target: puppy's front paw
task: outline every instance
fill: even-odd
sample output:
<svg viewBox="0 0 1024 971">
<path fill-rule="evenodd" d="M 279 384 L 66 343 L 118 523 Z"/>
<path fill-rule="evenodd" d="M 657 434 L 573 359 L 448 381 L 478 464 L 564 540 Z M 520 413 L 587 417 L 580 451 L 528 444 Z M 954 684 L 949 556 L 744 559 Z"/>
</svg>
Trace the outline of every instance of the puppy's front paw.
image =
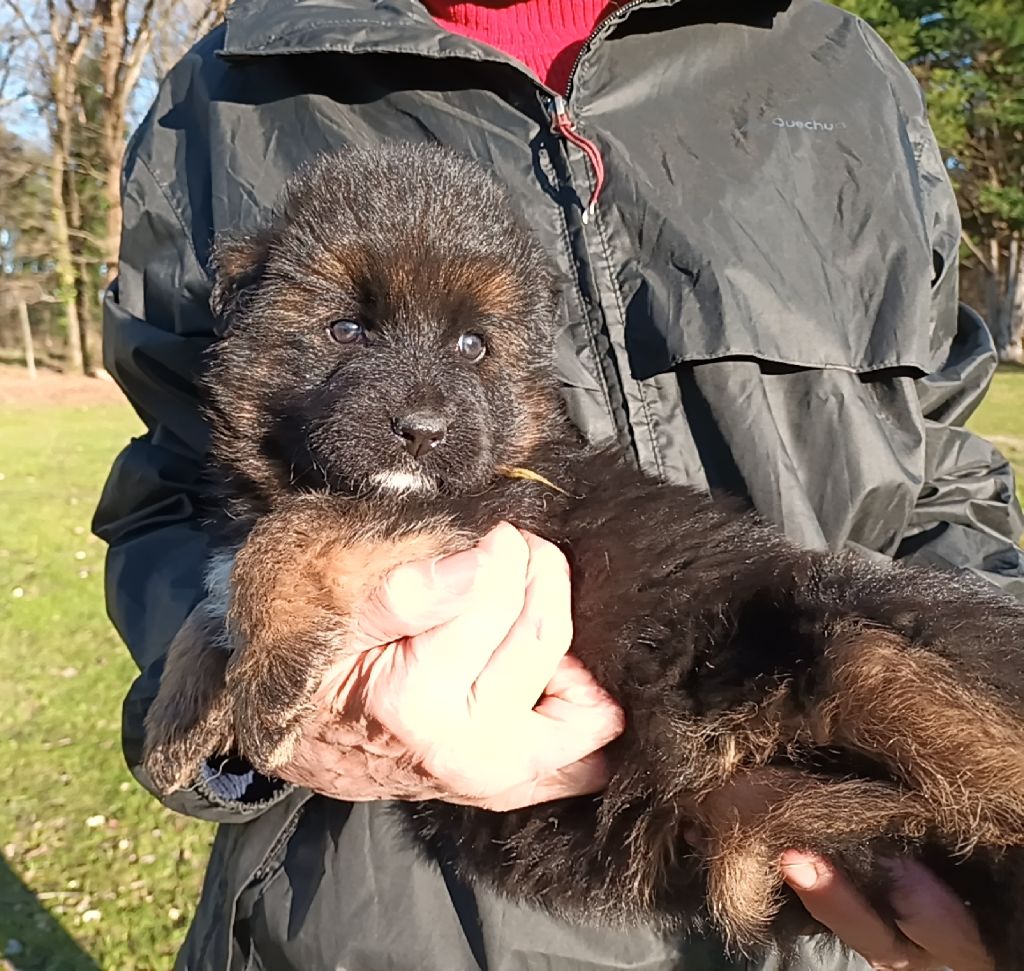
<svg viewBox="0 0 1024 971">
<path fill-rule="evenodd" d="M 234 743 L 229 701 L 225 688 L 225 673 L 229 656 L 223 645 L 223 619 L 205 601 L 194 609 L 170 647 L 158 693 L 145 719 L 145 745 L 142 765 L 159 794 L 167 795 L 190 784 L 195 779 L 199 765 L 204 758 L 229 752 Z"/>
<path fill-rule="evenodd" d="M 231 667 L 228 677 L 238 749 L 256 769 L 270 775 L 290 761 L 302 733 L 304 719 L 313 712 L 312 698 L 329 663 L 329 656 L 320 642 L 306 643 L 291 641 L 286 649 L 264 648 L 257 662 Z"/>
<path fill-rule="evenodd" d="M 324 496 L 303 496 L 258 523 L 235 559 L 231 577 L 230 629 L 235 650 L 226 676 L 240 752 L 262 771 L 271 772 L 290 760 L 306 719 L 313 712 L 312 699 L 329 667 L 341 656 L 377 647 L 365 637 L 353 637 L 354 615 L 397 566 L 465 548 L 469 539 L 442 516 L 407 527 L 395 522 L 388 508 L 358 507 Z"/>
</svg>

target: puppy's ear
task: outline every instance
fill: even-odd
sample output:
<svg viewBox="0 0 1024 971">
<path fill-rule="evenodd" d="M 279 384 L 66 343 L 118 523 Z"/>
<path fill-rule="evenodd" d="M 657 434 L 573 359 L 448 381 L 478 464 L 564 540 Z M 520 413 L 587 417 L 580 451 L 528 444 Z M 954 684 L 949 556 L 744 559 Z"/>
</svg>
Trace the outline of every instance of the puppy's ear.
<svg viewBox="0 0 1024 971">
<path fill-rule="evenodd" d="M 244 312 L 261 281 L 271 246 L 271 232 L 264 230 L 255 233 L 222 235 L 218 237 L 214 244 L 209 266 L 215 278 L 210 298 L 210 307 L 218 322 L 216 332 L 222 336 Z"/>
</svg>

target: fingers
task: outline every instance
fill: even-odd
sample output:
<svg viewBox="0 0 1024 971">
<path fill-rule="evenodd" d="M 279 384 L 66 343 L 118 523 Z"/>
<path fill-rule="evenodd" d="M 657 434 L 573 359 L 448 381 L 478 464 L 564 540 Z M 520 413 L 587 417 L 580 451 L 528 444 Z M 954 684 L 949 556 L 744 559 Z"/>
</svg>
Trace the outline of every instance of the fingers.
<svg viewBox="0 0 1024 971">
<path fill-rule="evenodd" d="M 353 798 L 439 798 L 492 809 L 509 809 L 598 791 L 607 783 L 608 769 L 599 750 L 623 730 L 623 714 L 577 659 L 567 655 L 572 639 L 570 577 L 565 559 L 554 545 L 502 523 L 472 550 L 427 563 L 415 563 L 392 571 L 359 613 L 353 651 L 338 659 L 316 693 L 316 713 L 302 741 L 311 754 L 290 767 L 309 787 Z"/>
<path fill-rule="evenodd" d="M 534 719 L 541 726 L 540 730 L 550 736 L 551 752 L 558 747 L 557 736 L 576 737 L 580 740 L 570 744 L 591 745 L 589 750 L 567 750 L 565 761 L 578 759 L 607 744 L 619 736 L 625 728 L 625 717 L 623 711 L 610 695 L 599 686 L 585 666 L 575 656 L 569 655 L 563 658 L 551 679 L 544 695 L 533 710 Z"/>
<path fill-rule="evenodd" d="M 460 599 L 458 613 L 445 623 L 427 631 L 404 645 L 407 664 L 412 668 L 422 665 L 434 679 L 444 679 L 451 692 L 470 701 L 473 685 L 490 660 L 497 647 L 503 643 L 522 614 L 526 597 L 527 577 L 530 560 L 530 549 L 523 535 L 509 524 L 500 524 L 483 538 L 477 547 L 477 573 L 469 595 Z"/>
<path fill-rule="evenodd" d="M 812 854 L 788 851 L 781 860 L 783 877 L 799 896 L 809 913 L 835 933 L 844 943 L 863 956 L 877 969 L 904 969 L 914 971 L 949 968 L 953 971 L 994 971 L 994 965 L 981 941 L 977 926 L 967 909 L 951 890 L 922 865 L 914 860 L 895 860 L 888 864 L 894 881 L 891 901 L 900 916 L 897 923 L 905 938 L 898 937 L 878 916 L 847 880 L 824 860 Z"/>
<path fill-rule="evenodd" d="M 862 956 L 878 971 L 930 971 L 943 965 L 910 941 L 900 939 L 881 919 L 844 876 L 823 859 L 813 854 L 787 850 L 781 860 L 782 877 L 798 896 L 811 916 L 830 929 L 847 945 Z"/>
<path fill-rule="evenodd" d="M 480 570 L 481 553 L 475 548 L 430 561 L 418 561 L 395 568 L 377 587 L 355 615 L 351 639 L 354 651 L 391 643 L 405 637 L 415 636 L 457 617 L 465 608 L 466 601 L 471 598 Z"/>
<path fill-rule="evenodd" d="M 448 801 L 474 806 L 496 812 L 506 812 L 560 799 L 598 793 L 607 785 L 609 774 L 607 763 L 603 755 L 599 752 L 561 768 L 538 780 L 516 786 L 498 794 L 484 798 L 462 799 L 458 797 L 449 797 Z"/>
<path fill-rule="evenodd" d="M 521 761 L 528 778 L 546 779 L 598 752 L 623 731 L 624 717 L 620 708 L 594 681 L 579 662 L 567 657 L 558 677 L 562 683 L 557 694 L 545 694 L 534 710 L 528 711 L 513 722 L 510 734 L 511 743 L 521 755 Z"/>
<path fill-rule="evenodd" d="M 894 882 L 892 901 L 900 917 L 897 922 L 904 934 L 928 953 L 940 958 L 940 963 L 956 971 L 994 971 L 994 965 L 980 938 L 977 925 L 964 905 L 950 889 L 921 864 L 911 859 L 892 862 L 891 871 Z"/>
<path fill-rule="evenodd" d="M 509 524 L 500 524 L 471 549 L 432 560 L 418 561 L 395 568 L 377 586 L 355 616 L 351 640 L 355 650 L 389 644 L 406 637 L 415 637 L 463 617 L 469 612 L 480 612 L 482 603 L 492 599 L 496 591 L 504 593 L 524 588 L 528 549 L 524 538 Z M 490 654 L 489 650 L 474 674 L 478 673 Z M 521 608 L 521 595 L 516 609 Z"/>
<path fill-rule="evenodd" d="M 521 610 L 507 634 L 490 657 L 473 686 L 475 703 L 494 709 L 528 710 L 536 704 L 570 648 L 572 640 L 571 595 L 569 568 L 564 555 L 552 544 L 528 533 L 522 533 L 528 552 L 525 596 Z"/>
</svg>

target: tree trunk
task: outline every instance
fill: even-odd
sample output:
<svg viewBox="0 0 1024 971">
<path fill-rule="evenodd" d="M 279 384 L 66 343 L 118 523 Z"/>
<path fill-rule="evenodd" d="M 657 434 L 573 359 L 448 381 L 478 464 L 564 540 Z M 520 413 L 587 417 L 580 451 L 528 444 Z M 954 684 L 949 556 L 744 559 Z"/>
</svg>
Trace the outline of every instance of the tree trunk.
<svg viewBox="0 0 1024 971">
<path fill-rule="evenodd" d="M 90 262 L 83 252 L 87 246 L 79 233 L 83 228 L 82 208 L 76 180 L 76 174 L 69 166 L 65 169 L 64 192 L 69 232 L 77 231 L 70 241 L 71 253 L 74 269 L 75 302 L 80 338 L 82 373 L 91 376 L 96 375 L 92 351 L 93 347 L 94 317 L 92 301 L 92 282 L 90 278 Z"/>
<path fill-rule="evenodd" d="M 103 250 L 103 256 L 105 268 L 105 283 L 109 284 L 117 276 L 121 227 L 120 181 L 121 163 L 121 155 L 118 149 L 115 161 L 107 161 L 108 171 L 105 188 L 105 193 L 107 202 L 105 236 Z"/>
<path fill-rule="evenodd" d="M 54 125 L 51 139 L 53 156 L 50 169 L 51 209 L 54 237 L 54 261 L 58 287 L 58 299 L 67 327 L 68 350 L 67 363 L 69 370 L 82 373 L 84 363 L 81 326 L 78 313 L 75 265 L 71 244 L 66 204 L 66 188 L 70 155 L 73 97 L 73 88 L 70 84 L 70 65 L 63 61 L 58 54 L 55 59 L 51 87 L 54 109 Z"/>
<path fill-rule="evenodd" d="M 75 290 L 75 299 L 80 331 L 80 338 L 82 353 L 82 373 L 94 377 L 96 373 L 93 352 L 94 343 L 92 336 L 95 331 L 95 317 L 89 267 L 80 261 L 76 261 Z"/>
<path fill-rule="evenodd" d="M 1020 237 L 1015 235 L 1010 239 L 1005 264 L 1006 277 L 1000 283 L 1000 296 L 997 319 L 994 323 L 993 333 L 1000 362 L 1024 363 L 1024 347 L 1021 340 L 1024 335 L 1024 248 Z"/>
<path fill-rule="evenodd" d="M 71 248 L 63 193 L 65 161 L 63 153 L 55 149 L 51 177 L 51 212 L 54 234 L 54 259 L 57 282 L 57 299 L 67 330 L 67 365 L 69 370 L 81 373 L 83 368 L 82 338 L 76 296 L 75 271 Z"/>
<path fill-rule="evenodd" d="M 131 95 L 139 80 L 144 63 L 152 48 L 155 22 L 162 10 L 170 13 L 174 5 L 162 5 L 151 0 L 133 9 L 128 0 L 95 0 L 94 10 L 101 36 L 99 59 L 102 84 L 103 110 L 100 122 L 106 209 L 105 235 L 102 250 L 106 282 L 110 282 L 117 274 L 122 216 L 120 200 L 120 179 L 124 151 L 126 123 Z M 226 5 L 225 0 L 217 0 L 211 8 L 221 9 Z"/>
<path fill-rule="evenodd" d="M 1024 365 L 1024 242 L 1018 237 L 1017 242 L 1018 261 L 1012 298 L 1009 303 L 1009 341 L 1004 360 Z"/>
<path fill-rule="evenodd" d="M 31 325 L 27 305 L 25 299 L 17 299 L 17 311 L 20 323 L 26 369 L 30 378 L 35 379 L 37 375 L 36 363 Z"/>
<path fill-rule="evenodd" d="M 101 249 L 101 256 L 106 267 L 105 282 L 110 283 L 117 274 L 118 251 L 121 227 L 120 178 L 123 153 L 123 132 L 127 105 L 123 90 L 127 41 L 125 0 L 102 0 L 95 6 L 99 17 L 102 44 L 99 57 L 102 82 L 103 108 L 101 122 L 101 146 L 104 168 L 104 194 L 107 208 L 105 234 Z"/>
</svg>

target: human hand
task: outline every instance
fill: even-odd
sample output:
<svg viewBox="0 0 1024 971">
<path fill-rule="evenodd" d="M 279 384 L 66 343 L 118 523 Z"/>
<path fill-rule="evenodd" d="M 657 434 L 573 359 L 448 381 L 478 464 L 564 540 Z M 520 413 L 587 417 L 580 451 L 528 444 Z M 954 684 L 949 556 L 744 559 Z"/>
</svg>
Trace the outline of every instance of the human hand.
<svg viewBox="0 0 1024 971">
<path fill-rule="evenodd" d="M 901 918 L 897 922 L 905 938 L 899 939 L 841 873 L 824 859 L 814 854 L 788 850 L 781 859 L 783 878 L 799 897 L 810 914 L 879 971 L 929 971 L 946 968 L 956 971 L 994 971 L 994 965 L 982 943 L 975 922 L 961 901 L 923 865 L 912 860 L 893 860 L 891 866 L 894 884 L 891 902 Z"/>
<path fill-rule="evenodd" d="M 349 648 L 330 669 L 313 699 L 315 712 L 308 720 L 291 761 L 277 771 L 283 779 L 345 801 L 437 799 L 501 811 L 601 790 L 608 780 L 601 749 L 624 729 L 622 711 L 568 651 L 572 637 L 569 571 L 564 556 L 550 543 L 502 523 L 472 549 L 433 561 L 413 563 L 396 569 L 357 614 Z"/>
</svg>

